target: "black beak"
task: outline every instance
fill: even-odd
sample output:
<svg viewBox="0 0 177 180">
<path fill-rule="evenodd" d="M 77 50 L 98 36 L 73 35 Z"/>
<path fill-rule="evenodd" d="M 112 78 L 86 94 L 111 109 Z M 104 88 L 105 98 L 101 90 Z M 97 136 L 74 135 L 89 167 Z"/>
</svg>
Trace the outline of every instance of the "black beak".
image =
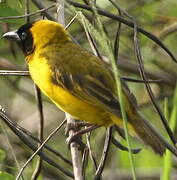
<svg viewBox="0 0 177 180">
<path fill-rule="evenodd" d="M 3 35 L 2 37 L 5 38 L 14 40 L 19 41 L 20 41 L 19 35 L 17 34 L 17 30 L 13 31 L 11 31 L 4 34 Z"/>
</svg>

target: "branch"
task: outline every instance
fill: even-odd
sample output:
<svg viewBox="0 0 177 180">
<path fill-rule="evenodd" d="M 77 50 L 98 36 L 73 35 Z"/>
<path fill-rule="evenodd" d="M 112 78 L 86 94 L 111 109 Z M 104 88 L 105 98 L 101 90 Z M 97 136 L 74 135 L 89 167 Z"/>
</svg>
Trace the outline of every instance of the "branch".
<svg viewBox="0 0 177 180">
<path fill-rule="evenodd" d="M 56 134 L 61 127 L 65 124 L 66 120 L 64 120 L 59 126 L 52 131 L 49 135 L 38 148 L 33 154 L 26 162 L 21 169 L 16 178 L 16 180 L 20 180 L 19 179 L 21 176 L 24 170 L 27 166 L 38 153 L 42 151 L 41 150 L 46 143 Z"/>
<path fill-rule="evenodd" d="M 167 52 L 167 54 L 171 57 L 174 62 L 177 62 L 177 60 L 170 50 L 165 46 L 161 40 L 154 35 L 150 33 L 142 28 L 138 26 L 137 27 L 137 31 L 143 34 L 156 43 L 163 49 Z M 98 14 L 99 14 L 112 19 L 120 22 L 132 28 L 134 28 L 134 23 L 131 21 L 129 21 L 117 15 L 112 14 L 103 10 L 99 8 L 97 8 L 97 10 Z M 78 3 L 70 0 L 66 0 L 68 3 L 76 7 L 77 7 L 90 11 L 92 11 L 92 8 L 90 6 Z"/>
<path fill-rule="evenodd" d="M 37 150 L 37 146 L 32 143 L 27 136 L 29 136 L 35 140 L 35 141 L 40 142 L 37 138 L 33 137 L 31 134 L 21 127 L 5 113 L 2 107 L 0 105 L 0 116 L 3 121 L 15 134 L 21 141 L 33 151 L 35 152 Z M 72 173 L 71 173 L 67 170 L 60 166 L 56 163 L 49 157 L 44 154 L 44 153 L 39 150 L 36 152 L 40 157 L 48 163 L 64 173 L 66 175 L 73 178 L 74 177 Z M 66 162 L 70 162 L 69 161 L 64 158 L 64 159 L 63 159 L 62 155 L 53 150 L 49 147 L 44 144 L 46 143 L 43 143 L 43 146 L 47 148 L 47 149 L 51 151 L 60 157 L 62 157 L 63 160 L 65 159 L 65 163 Z M 65 119 L 59 126 L 61 127 L 66 121 Z"/>
<path fill-rule="evenodd" d="M 76 142 L 74 142 L 74 141 L 70 143 L 70 148 L 72 159 L 73 164 L 73 168 L 75 180 L 83 180 L 82 172 L 81 161 L 79 152 Z M 75 122 L 75 121 L 69 114 L 65 113 L 67 121 L 67 124 L 74 124 Z M 75 133 L 73 129 L 72 129 L 70 130 L 69 131 L 69 135 L 68 139 L 69 138 L 73 137 L 74 133 Z"/>
<path fill-rule="evenodd" d="M 46 13 L 47 10 L 52 8 L 55 7 L 55 4 L 52 5 L 46 8 L 33 12 L 32 13 L 20 16 L 12 16 L 4 17 L 0 17 L 0 21 L 4 20 L 15 19 L 19 19 L 28 17 L 33 16 L 40 13 Z"/>
<path fill-rule="evenodd" d="M 40 9 L 45 9 L 45 7 L 41 0 L 32 0 L 33 3 Z M 51 20 L 56 21 L 56 20 L 51 14 L 46 11 L 45 10 L 44 14 L 47 18 L 47 19 Z M 56 4 L 54 4 L 53 7 L 56 7 Z"/>
</svg>

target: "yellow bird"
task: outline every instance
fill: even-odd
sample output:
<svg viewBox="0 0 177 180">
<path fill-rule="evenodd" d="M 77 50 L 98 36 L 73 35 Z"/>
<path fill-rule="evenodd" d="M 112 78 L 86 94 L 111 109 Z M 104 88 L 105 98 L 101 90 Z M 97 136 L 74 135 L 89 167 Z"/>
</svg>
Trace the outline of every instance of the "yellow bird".
<svg viewBox="0 0 177 180">
<path fill-rule="evenodd" d="M 116 125 L 122 128 L 123 121 L 121 116 L 120 107 L 116 91 L 115 79 L 112 70 L 108 67 L 106 63 L 91 53 L 85 50 L 73 42 L 67 32 L 62 25 L 52 21 L 46 20 L 41 20 L 33 23 L 29 23 L 20 27 L 17 31 L 12 31 L 5 34 L 2 36 L 5 37 L 15 39 L 23 51 L 29 70 L 31 77 L 44 94 L 50 98 L 59 108 L 68 113 L 77 119 L 82 120 L 87 122 L 104 126 Z M 141 115 L 137 110 L 136 105 L 136 100 L 124 83 L 122 84 L 124 97 L 129 126 L 139 137 L 157 153 L 161 155 L 165 152 L 166 144 L 162 139 L 163 139 L 155 130 Z"/>
</svg>

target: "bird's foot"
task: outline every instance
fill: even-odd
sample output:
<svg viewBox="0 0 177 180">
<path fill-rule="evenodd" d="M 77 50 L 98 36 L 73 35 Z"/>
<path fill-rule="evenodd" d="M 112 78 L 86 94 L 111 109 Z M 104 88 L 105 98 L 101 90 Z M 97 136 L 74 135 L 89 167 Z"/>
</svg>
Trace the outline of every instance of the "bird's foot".
<svg viewBox="0 0 177 180">
<path fill-rule="evenodd" d="M 80 128 L 85 127 L 87 127 L 92 125 L 94 124 L 90 124 L 85 122 L 77 122 L 73 123 L 67 123 L 65 129 L 65 135 L 68 135 L 70 130 L 74 130 L 72 131 L 77 132 Z"/>
<path fill-rule="evenodd" d="M 81 140 L 81 135 L 82 135 L 91 131 L 101 126 L 97 125 L 90 124 L 88 126 L 88 124 L 87 122 L 87 127 L 85 129 L 77 131 L 74 131 L 72 128 L 73 132 L 72 135 L 68 135 L 70 136 L 66 139 L 66 143 L 67 143 L 69 147 L 73 141 L 74 142 L 78 144 L 83 148 L 87 147 L 86 146 Z"/>
</svg>

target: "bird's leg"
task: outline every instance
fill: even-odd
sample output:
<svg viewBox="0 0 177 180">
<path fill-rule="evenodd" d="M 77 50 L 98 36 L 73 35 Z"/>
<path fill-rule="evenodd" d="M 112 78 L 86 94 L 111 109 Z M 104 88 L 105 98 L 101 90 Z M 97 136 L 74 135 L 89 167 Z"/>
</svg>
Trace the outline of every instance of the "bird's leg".
<svg viewBox="0 0 177 180">
<path fill-rule="evenodd" d="M 82 135 L 91 131 L 101 126 L 93 124 L 90 124 L 89 127 L 87 122 L 87 127 L 85 129 L 75 132 L 76 133 L 72 136 L 67 138 L 66 142 L 68 143 L 66 144 L 69 144 L 74 141 L 78 140 L 78 138 Z"/>
<path fill-rule="evenodd" d="M 71 129 L 75 131 L 79 131 L 77 130 L 79 129 L 86 126 L 87 127 L 91 126 L 94 124 L 90 124 L 85 122 L 77 122 L 75 123 L 67 123 L 65 129 L 65 135 L 68 135 L 68 133 Z"/>
</svg>

